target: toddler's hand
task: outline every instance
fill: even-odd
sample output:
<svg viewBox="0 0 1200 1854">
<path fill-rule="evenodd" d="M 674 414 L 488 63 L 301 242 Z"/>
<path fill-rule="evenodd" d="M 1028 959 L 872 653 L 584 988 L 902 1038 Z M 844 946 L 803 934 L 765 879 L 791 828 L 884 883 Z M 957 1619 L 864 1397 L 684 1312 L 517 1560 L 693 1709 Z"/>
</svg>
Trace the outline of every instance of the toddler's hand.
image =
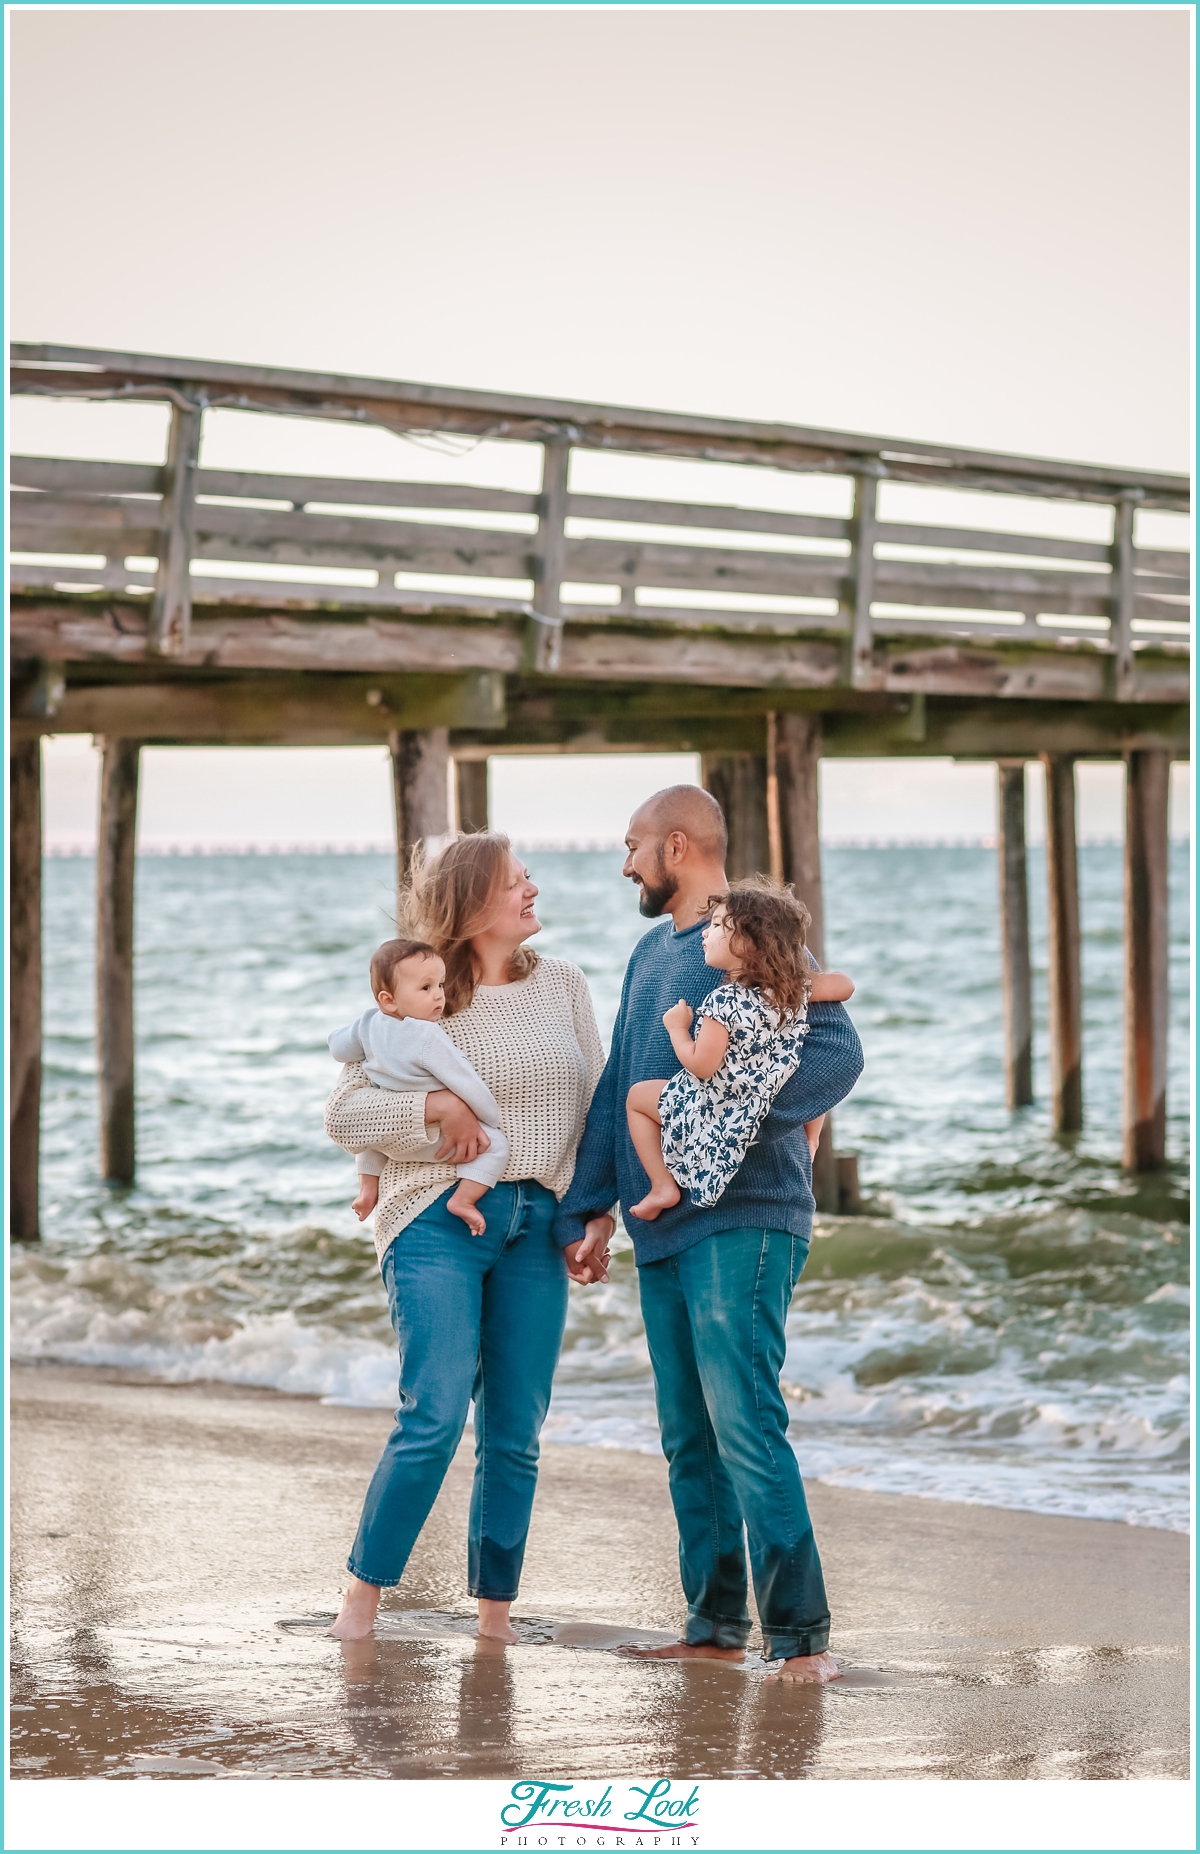
<svg viewBox="0 0 1200 1854">
<path fill-rule="evenodd" d="M 669 1009 L 663 1016 L 663 1022 L 668 1031 L 687 1032 L 692 1022 L 694 1013 L 691 1006 L 681 999 L 677 1004 Z"/>
</svg>

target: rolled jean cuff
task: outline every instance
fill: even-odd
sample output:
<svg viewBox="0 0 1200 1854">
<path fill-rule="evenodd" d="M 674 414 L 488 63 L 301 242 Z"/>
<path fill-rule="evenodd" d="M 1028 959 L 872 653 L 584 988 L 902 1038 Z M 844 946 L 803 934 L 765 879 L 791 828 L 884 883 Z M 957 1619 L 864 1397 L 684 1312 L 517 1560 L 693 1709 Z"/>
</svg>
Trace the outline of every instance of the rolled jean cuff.
<svg viewBox="0 0 1200 1854">
<path fill-rule="evenodd" d="M 751 1625 L 748 1617 L 711 1616 L 697 1609 L 689 1609 L 684 1639 L 688 1645 L 702 1645 L 709 1644 L 722 1648 L 744 1648 L 749 1638 Z"/>
<path fill-rule="evenodd" d="M 468 1584 L 468 1595 L 475 1600 L 514 1602 L 519 1594 L 516 1590 L 497 1591 L 488 1590 L 473 1584 Z"/>
<path fill-rule="evenodd" d="M 401 1581 L 401 1577 L 387 1578 L 369 1574 L 363 1569 L 359 1567 L 351 1556 L 347 1561 L 347 1569 L 362 1582 L 372 1585 L 378 1588 L 390 1588 L 398 1586 Z"/>
<path fill-rule="evenodd" d="M 825 1624 L 808 1630 L 764 1631 L 764 1658 L 769 1661 L 805 1656 L 814 1656 L 827 1650 L 829 1642 L 829 1625 Z"/>
</svg>

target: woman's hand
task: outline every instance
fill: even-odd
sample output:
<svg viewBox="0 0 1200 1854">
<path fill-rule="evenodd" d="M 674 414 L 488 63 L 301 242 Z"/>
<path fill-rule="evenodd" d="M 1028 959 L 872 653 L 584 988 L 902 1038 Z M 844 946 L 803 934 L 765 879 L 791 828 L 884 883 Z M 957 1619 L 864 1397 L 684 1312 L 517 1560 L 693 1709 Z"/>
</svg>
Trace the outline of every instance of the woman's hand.
<svg viewBox="0 0 1200 1854">
<path fill-rule="evenodd" d="M 474 1114 L 457 1095 L 445 1089 L 432 1091 L 426 1096 L 425 1119 L 427 1130 L 440 1127 L 441 1143 L 435 1157 L 439 1160 L 459 1165 L 471 1162 L 490 1146 L 490 1138 Z"/>
<path fill-rule="evenodd" d="M 569 1278 L 582 1285 L 608 1281 L 607 1271 L 609 1260 L 609 1243 L 615 1228 L 615 1219 L 607 1213 L 586 1223 L 584 1236 L 580 1241 L 565 1246 L 564 1252 Z"/>
</svg>

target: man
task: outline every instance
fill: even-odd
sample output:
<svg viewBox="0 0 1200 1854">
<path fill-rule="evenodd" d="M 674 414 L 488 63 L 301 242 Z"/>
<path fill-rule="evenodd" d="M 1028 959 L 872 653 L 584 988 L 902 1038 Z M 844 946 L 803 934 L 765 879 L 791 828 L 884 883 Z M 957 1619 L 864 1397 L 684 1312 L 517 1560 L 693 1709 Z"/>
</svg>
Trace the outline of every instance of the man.
<svg viewBox="0 0 1200 1854">
<path fill-rule="evenodd" d="M 811 1006 L 801 1066 L 779 1092 L 738 1173 L 714 1208 L 693 1208 L 686 1191 L 678 1205 L 643 1223 L 628 1208 L 645 1194 L 647 1181 L 628 1135 L 625 1102 L 634 1082 L 670 1076 L 679 1067 L 661 1018 L 681 998 L 696 1008 L 723 976 L 704 962 L 701 934 L 711 898 L 725 891 L 726 828 L 716 800 L 697 787 L 676 785 L 649 798 L 630 822 L 624 873 L 639 886 L 641 913 L 671 918 L 642 938 L 629 961 L 609 1058 L 589 1112 L 572 1183 L 560 1207 L 556 1229 L 574 1280 L 602 1278 L 618 1199 L 633 1242 L 663 1442 L 680 1536 L 680 1567 L 689 1613 L 684 1641 L 648 1653 L 665 1659 L 695 1655 L 741 1660 L 749 1633 L 745 1531 L 767 1658 L 777 1665 L 769 1678 L 810 1682 L 837 1678 L 839 1668 L 827 1650 L 830 1621 L 822 1574 L 797 1463 L 787 1439 L 787 1411 L 779 1388 L 787 1309 L 808 1251 L 814 1207 L 806 1123 L 820 1118 L 848 1094 L 864 1065 L 859 1040 L 841 1005 Z"/>
</svg>

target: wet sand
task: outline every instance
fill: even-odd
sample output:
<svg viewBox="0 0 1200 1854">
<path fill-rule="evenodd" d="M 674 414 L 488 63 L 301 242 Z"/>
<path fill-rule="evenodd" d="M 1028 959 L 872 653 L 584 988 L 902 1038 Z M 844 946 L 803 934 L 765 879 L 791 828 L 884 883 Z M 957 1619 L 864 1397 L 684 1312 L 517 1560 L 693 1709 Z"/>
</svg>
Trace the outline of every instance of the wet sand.
<svg viewBox="0 0 1200 1854">
<path fill-rule="evenodd" d="M 610 1777 L 615 1773 L 690 1777 L 1082 1779 L 1185 1778 L 1188 1766 L 1188 1539 L 1164 1532 L 808 1485 L 846 1679 L 826 1690 L 763 1686 L 763 1664 L 633 1663 L 613 1652 L 621 1642 L 672 1640 L 683 1618 L 663 1461 L 619 1451 L 547 1446 L 519 1603 L 521 1645 L 509 1651 L 475 1640 L 464 1581 L 470 1446 L 460 1452 L 400 1589 L 386 1597 L 375 1642 L 340 1646 L 321 1633 L 335 1610 L 363 1490 L 390 1422 L 389 1415 L 222 1387 L 148 1385 L 100 1371 L 18 1367 L 12 1378 L 13 1775 L 28 1777 Z"/>
</svg>

